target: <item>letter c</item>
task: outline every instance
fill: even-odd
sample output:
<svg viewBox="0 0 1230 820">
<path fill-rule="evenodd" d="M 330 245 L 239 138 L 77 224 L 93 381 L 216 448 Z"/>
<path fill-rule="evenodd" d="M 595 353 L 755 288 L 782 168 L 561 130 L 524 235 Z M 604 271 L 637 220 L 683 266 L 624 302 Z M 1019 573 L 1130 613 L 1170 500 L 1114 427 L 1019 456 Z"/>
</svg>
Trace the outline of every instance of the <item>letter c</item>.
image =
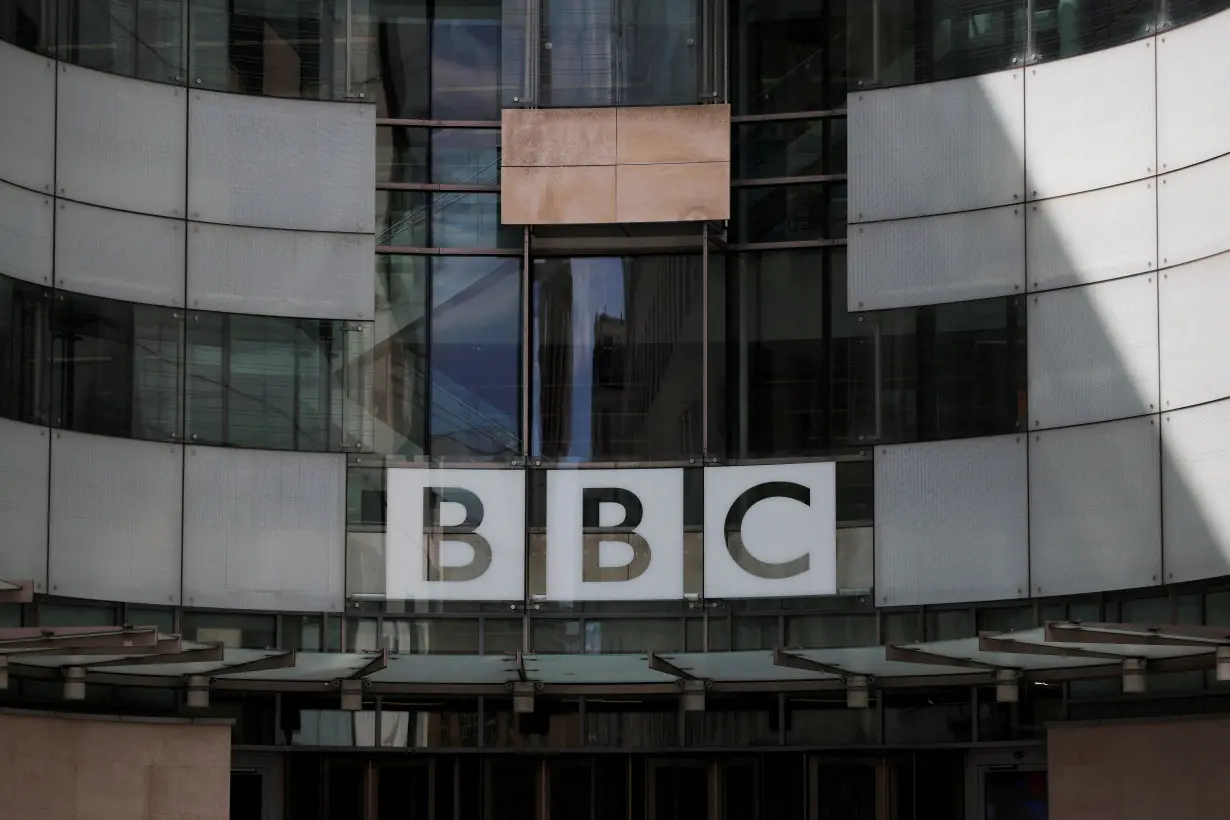
<svg viewBox="0 0 1230 820">
<path fill-rule="evenodd" d="M 778 563 L 764 561 L 754 556 L 744 544 L 741 530 L 744 517 L 756 503 L 772 497 L 788 498 L 810 507 L 810 489 L 802 484 L 778 481 L 759 484 L 742 493 L 729 508 L 725 521 L 725 541 L 728 552 L 739 567 L 750 574 L 768 580 L 779 580 L 796 576 L 808 571 L 810 564 L 810 552 L 789 560 Z"/>
</svg>

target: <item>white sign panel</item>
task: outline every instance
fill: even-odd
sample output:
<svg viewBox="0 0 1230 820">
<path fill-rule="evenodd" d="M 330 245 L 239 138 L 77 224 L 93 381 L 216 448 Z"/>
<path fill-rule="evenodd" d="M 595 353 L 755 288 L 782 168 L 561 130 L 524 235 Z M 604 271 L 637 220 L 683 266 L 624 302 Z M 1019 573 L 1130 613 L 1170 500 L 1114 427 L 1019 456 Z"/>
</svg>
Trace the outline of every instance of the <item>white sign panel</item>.
<svg viewBox="0 0 1230 820">
<path fill-rule="evenodd" d="M 829 462 L 707 468 L 704 472 L 705 510 L 704 539 L 704 593 L 707 599 L 827 595 L 836 594 L 836 546 L 835 463 Z"/>
<path fill-rule="evenodd" d="M 547 599 L 554 601 L 633 600 L 681 599 L 683 592 L 683 471 L 679 469 L 617 469 L 613 470 L 553 470 L 548 474 L 547 537 Z"/>
<path fill-rule="evenodd" d="M 516 601 L 525 598 L 525 474 L 520 471 L 473 469 L 391 469 L 387 471 L 387 530 L 385 543 L 386 597 L 390 600 Z"/>
</svg>

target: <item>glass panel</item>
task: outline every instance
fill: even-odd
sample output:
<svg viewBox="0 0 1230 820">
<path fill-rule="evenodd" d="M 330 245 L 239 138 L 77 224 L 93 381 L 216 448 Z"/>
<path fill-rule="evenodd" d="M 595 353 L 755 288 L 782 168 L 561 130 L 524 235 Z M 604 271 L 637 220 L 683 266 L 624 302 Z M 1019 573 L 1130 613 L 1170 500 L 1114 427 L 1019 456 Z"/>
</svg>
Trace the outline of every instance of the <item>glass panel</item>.
<svg viewBox="0 0 1230 820">
<path fill-rule="evenodd" d="M 434 0 L 431 35 L 431 117 L 443 120 L 498 120 L 500 116 L 499 84 L 501 35 L 500 30 L 502 16 L 500 0 Z"/>
<path fill-rule="evenodd" d="M 199 313 L 191 315 L 187 335 L 187 431 L 193 441 L 223 445 L 305 451 L 337 451 L 342 444 L 338 421 L 342 418 L 345 322 L 226 314 Z"/>
<path fill-rule="evenodd" d="M 858 85 L 901 85 L 977 75 L 1010 68 L 1024 62 L 1027 23 L 1026 0 L 880 0 L 878 22 L 870 11 L 851 6 L 859 11 L 851 19 L 849 54 L 851 81 Z M 879 66 L 875 64 L 877 52 L 875 39 L 878 34 Z"/>
<path fill-rule="evenodd" d="M 423 454 L 426 445 L 427 329 L 428 257 L 418 256 L 378 255 L 376 261 L 376 296 L 375 343 L 370 353 L 373 378 L 372 413 L 376 421 L 374 446 L 377 453 L 411 456 Z M 383 503 L 379 503 L 379 522 L 383 524 Z"/>
<path fill-rule="evenodd" d="M 731 622 L 732 639 L 730 649 L 735 650 L 754 650 L 771 649 L 781 646 L 779 622 L 777 617 L 734 617 Z M 711 636 L 711 650 L 718 648 L 713 645 Z"/>
<path fill-rule="evenodd" d="M 51 293 L 49 289 L 0 275 L 0 416 L 20 421 L 42 423 L 47 422 L 49 333 L 50 325 Z"/>
<path fill-rule="evenodd" d="M 585 730 L 585 745 L 593 747 L 646 748 L 675 747 L 679 745 L 678 713 L 678 698 L 672 698 L 625 701 L 591 698 L 586 701 Z"/>
<path fill-rule="evenodd" d="M 943 641 L 977 636 L 973 610 L 965 609 L 942 611 L 926 611 L 924 619 L 925 641 Z"/>
<path fill-rule="evenodd" d="M 868 613 L 853 615 L 824 615 L 793 617 L 787 619 L 787 645 L 793 647 L 841 647 L 868 646 L 876 644 L 876 615 Z"/>
<path fill-rule="evenodd" d="M 437 257 L 432 259 L 430 338 L 430 451 L 434 456 L 503 459 L 521 451 L 520 428 L 520 399 L 521 267 L 519 259 L 494 257 Z"/>
<path fill-rule="evenodd" d="M 580 620 L 552 618 L 536 618 L 531 621 L 531 651 L 538 653 L 563 654 L 580 654 L 584 647 Z"/>
<path fill-rule="evenodd" d="M 636 106 L 695 103 L 699 95 L 697 3 L 686 0 L 575 0 L 571 2 L 543 0 L 541 13 L 540 104 L 545 107 Z"/>
<path fill-rule="evenodd" d="M 824 322 L 825 292 L 824 249 L 740 254 L 728 274 L 727 291 L 726 385 L 718 384 L 713 402 L 728 401 L 729 453 L 742 458 L 752 458 L 816 454 L 827 450 L 827 436 Z"/>
<path fill-rule="evenodd" d="M 483 653 L 488 654 L 500 654 L 506 652 L 515 652 L 522 649 L 523 641 L 523 621 L 519 619 L 489 619 L 483 620 Z"/>
<path fill-rule="evenodd" d="M 779 744 L 778 729 L 778 698 L 774 695 L 744 695 L 728 698 L 721 698 L 710 695 L 706 698 L 705 711 L 685 713 L 685 745 L 709 747 L 752 746 L 775 746 Z"/>
<path fill-rule="evenodd" d="M 838 522 L 871 522 L 874 514 L 874 465 L 871 459 L 860 461 L 841 461 L 836 463 L 836 509 Z"/>
<path fill-rule="evenodd" d="M 381 126 L 376 129 L 376 182 L 425 183 L 430 182 L 429 161 L 430 129 L 424 128 L 389 126 Z"/>
<path fill-rule="evenodd" d="M 125 610 L 125 621 L 134 626 L 156 626 L 162 634 L 175 634 L 175 612 L 171 609 L 160 609 L 141 607 L 127 606 Z"/>
<path fill-rule="evenodd" d="M 821 697 L 791 698 L 787 701 L 786 745 L 862 745 L 876 742 L 877 712 L 873 709 L 850 709 L 846 704 L 845 695 L 841 694 L 830 699 Z"/>
<path fill-rule="evenodd" d="M 274 649 L 277 645 L 276 618 L 272 615 L 246 614 L 214 612 L 183 612 L 182 617 L 182 632 L 184 638 L 194 641 L 217 641 L 230 648 Z"/>
<path fill-rule="evenodd" d="M 376 767 L 376 820 L 432 820 L 431 809 L 431 769 L 429 763 L 382 763 Z"/>
<path fill-rule="evenodd" d="M 386 618 L 381 621 L 382 647 L 393 652 L 419 654 L 478 654 L 478 620 L 442 620 L 407 620 Z"/>
<path fill-rule="evenodd" d="M 493 193 L 468 193 L 442 192 L 431 194 L 431 239 L 433 247 L 452 248 L 517 248 L 522 246 L 523 238 L 522 227 L 502 225 L 500 215 L 500 196 Z"/>
<path fill-rule="evenodd" d="M 735 242 L 742 243 L 801 241 L 844 238 L 846 234 L 846 183 L 811 183 L 807 184 L 739 188 L 733 190 L 733 212 L 735 224 Z"/>
<path fill-rule="evenodd" d="M 681 619 L 587 619 L 585 623 L 585 653 L 622 653 L 651 651 L 681 651 L 683 647 L 683 627 Z"/>
<path fill-rule="evenodd" d="M 1157 6 L 1160 0 L 1052 0 L 1033 0 L 1033 58 L 1043 60 L 1058 59 L 1110 47 L 1153 34 L 1158 15 Z"/>
<path fill-rule="evenodd" d="M 284 615 L 282 619 L 280 648 L 309 652 L 318 652 L 322 650 L 323 634 L 322 635 L 323 620 L 322 616 L 306 616 Z"/>
<path fill-rule="evenodd" d="M 3 0 L 0 4 L 0 40 L 6 41 L 28 50 L 42 50 L 54 41 L 53 33 L 50 29 L 52 14 L 52 0 Z"/>
<path fill-rule="evenodd" d="M 702 418 L 701 257 L 694 255 L 671 256 L 566 258 L 535 260 L 533 274 L 533 454 L 550 459 L 575 461 L 636 460 L 668 460 L 700 455 Z"/>
<path fill-rule="evenodd" d="M 1046 817 L 1048 812 L 1047 793 L 1047 773 L 1043 771 L 986 771 L 982 774 L 986 816 L 993 818 L 1015 818 Z"/>
<path fill-rule="evenodd" d="M 97 0 L 58 0 L 57 16 L 58 30 L 57 58 L 93 69 L 160 82 L 177 82 L 182 80 L 182 44 L 184 3 L 180 0 L 110 0 L 104 3 Z"/>
<path fill-rule="evenodd" d="M 884 742 L 891 744 L 924 744 L 954 742 L 969 742 L 972 738 L 973 717 L 971 689 L 965 687 L 954 687 L 950 689 L 885 695 L 884 722 Z"/>
<path fill-rule="evenodd" d="M 793 0 L 771 0 L 767 2 L 734 4 L 734 29 L 731 46 L 734 110 L 740 114 L 764 114 L 833 109 L 843 107 L 845 99 L 845 3 L 838 0 L 810 3 Z"/>
<path fill-rule="evenodd" d="M 430 194 L 418 191 L 376 190 L 376 246 L 426 247 L 430 245 L 429 231 L 431 226 L 430 211 Z"/>
<path fill-rule="evenodd" d="M 431 130 L 431 182 L 443 184 L 486 185 L 499 184 L 500 175 L 500 160 L 501 132 L 494 129 L 447 128 Z"/>
<path fill-rule="evenodd" d="M 1225 0 L 1162 0 L 1162 4 L 1165 10 L 1164 17 L 1167 23 L 1172 26 L 1180 25 L 1217 13 L 1226 9 L 1227 5 Z"/>
<path fill-rule="evenodd" d="M 1032 605 L 1018 607 L 1002 607 L 983 609 L 978 610 L 977 614 L 978 632 L 1006 632 L 1030 630 L 1034 627 L 1034 613 Z"/>
<path fill-rule="evenodd" d="M 40 601 L 38 608 L 38 625 L 45 627 L 90 626 L 117 626 L 117 611 L 115 607 L 103 605 L 88 605 L 54 604 Z M 135 624 L 140 626 L 153 625 L 143 623 Z"/>
<path fill-rule="evenodd" d="M 362 98 L 377 105 L 377 116 L 383 118 L 426 119 L 430 117 L 430 31 L 428 23 L 428 0 L 368 0 L 354 4 L 352 29 L 353 33 L 351 64 L 352 86 Z"/>
<path fill-rule="evenodd" d="M 825 174 L 846 173 L 846 119 L 837 117 L 814 120 L 793 120 L 762 123 L 758 122 L 733 125 L 735 143 L 733 175 L 735 179 L 756 179 Z"/>
<path fill-rule="evenodd" d="M 194 87 L 270 96 L 327 100 L 344 98 L 344 63 L 346 30 L 345 3 L 307 3 L 296 0 L 264 0 L 260 2 L 236 2 L 232 0 L 193 0 L 191 7 L 190 38 L 190 71 Z"/>
<path fill-rule="evenodd" d="M 706 820 L 709 816 L 709 775 L 708 766 L 701 763 L 650 761 L 651 802 L 649 820 Z M 706 713 L 689 717 L 704 718 Z"/>
<path fill-rule="evenodd" d="M 485 794 L 489 802 L 485 814 L 485 820 L 534 820 L 539 816 L 538 803 L 541 760 L 521 757 L 490 757 L 485 760 Z M 466 784 L 472 788 L 478 784 Z"/>
<path fill-rule="evenodd" d="M 879 816 L 877 810 L 877 771 L 873 765 L 846 765 L 818 763 L 815 770 L 816 816 L 825 820 L 874 820 Z M 988 815 L 999 820 L 1001 814 Z M 1010 815 L 1002 815 L 1006 820 Z"/>
<path fill-rule="evenodd" d="M 66 429 L 103 435 L 159 440 L 173 439 L 179 435 L 179 381 L 182 323 L 176 310 L 62 292 L 55 298 L 52 391 L 54 423 Z"/>
</svg>

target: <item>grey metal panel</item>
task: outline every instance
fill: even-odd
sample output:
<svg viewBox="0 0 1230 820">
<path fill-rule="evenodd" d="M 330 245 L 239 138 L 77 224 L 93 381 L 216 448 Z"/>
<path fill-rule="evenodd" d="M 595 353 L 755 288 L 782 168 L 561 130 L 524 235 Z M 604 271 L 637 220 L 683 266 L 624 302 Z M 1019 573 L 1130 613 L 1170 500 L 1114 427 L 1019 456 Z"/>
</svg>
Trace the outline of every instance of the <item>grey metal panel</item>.
<svg viewBox="0 0 1230 820">
<path fill-rule="evenodd" d="M 848 98 L 849 134 L 850 222 L 859 222 L 919 216 L 1010 204 L 1024 198 L 1024 83 L 1020 69 L 968 78 L 888 89 L 852 92 Z"/>
<path fill-rule="evenodd" d="M 1029 459 L 1031 584 L 1033 595 L 1050 596 L 1147 586 L 1161 581 L 1161 501 L 1159 420 L 1157 415 L 1031 434 Z"/>
<path fill-rule="evenodd" d="M 1166 32 L 1157 44 L 1158 158 L 1162 171 L 1171 171 L 1230 152 L 1230 50 L 1225 46 L 1230 40 L 1230 11 L 1224 11 L 1206 19 Z"/>
<path fill-rule="evenodd" d="M 57 103 L 57 194 L 76 201 L 158 216 L 183 217 L 186 198 L 187 91 L 173 86 L 121 77 L 61 63 Z"/>
<path fill-rule="evenodd" d="M 1230 190 L 1230 154 L 1214 160 L 1165 175 L 1159 179 L 1158 200 L 1158 238 L 1163 267 L 1182 263 L 1230 250 L 1230 220 L 1226 219 L 1226 192 Z"/>
<path fill-rule="evenodd" d="M 189 118 L 189 211 L 191 219 L 224 224 L 315 231 L 374 233 L 375 135 L 375 108 L 370 105 L 278 99 L 193 90 Z"/>
<path fill-rule="evenodd" d="M 192 223 L 188 238 L 188 297 L 194 309 L 284 316 L 368 320 L 374 316 L 375 278 L 373 271 L 374 239 L 373 235 L 274 230 L 196 223 Z"/>
<path fill-rule="evenodd" d="M 1157 301 L 1157 274 L 1147 274 L 1079 287 L 1039 293 L 1028 298 L 1028 385 L 1030 429 L 1039 429 L 1123 418 L 1157 411 L 1159 399 Z"/>
<path fill-rule="evenodd" d="M 243 609 L 339 611 L 343 608 L 345 468 L 343 455 L 188 447 L 185 466 L 184 567 L 184 599 L 186 605 Z"/>
<path fill-rule="evenodd" d="M 875 449 L 875 591 L 877 604 L 890 606 L 1005 599 L 1026 596 L 1028 583 L 1027 484 L 1026 435 L 1015 435 L 881 447 Z"/>
<path fill-rule="evenodd" d="M 1027 190 L 1031 199 L 1051 197 L 1104 187 L 1147 177 L 1156 172 L 1156 115 L 1154 42 L 1151 38 L 1112 48 L 1033 66 L 1027 71 L 1025 85 Z"/>
<path fill-rule="evenodd" d="M 1230 397 L 1230 367 L 1226 358 L 1230 343 L 1230 252 L 1162 271 L 1159 289 L 1159 324 L 1162 410 L 1174 410 L 1196 404 Z"/>
<path fill-rule="evenodd" d="M 50 194 L 54 183 L 55 143 L 55 64 L 52 59 L 27 51 L 5 42 L 0 42 L 0 124 L 0 179 L 34 190 Z"/>
<path fill-rule="evenodd" d="M 1118 186 L 1035 202 L 1026 207 L 1027 263 L 1027 280 L 1030 290 L 1043 290 L 1108 280 L 1150 271 L 1157 268 L 1157 188 L 1155 179 L 1147 179 Z"/>
<path fill-rule="evenodd" d="M 180 587 L 183 450 L 182 445 L 105 437 L 55 430 L 52 442 L 49 559 L 49 591 L 55 595 L 154 604 L 179 604 Z"/>
<path fill-rule="evenodd" d="M 36 592 L 46 592 L 47 564 L 49 454 L 49 429 L 0 418 L 0 518 L 3 534 L 0 538 L 0 578 L 12 581 L 34 580 Z"/>
<path fill-rule="evenodd" d="M 186 222 L 180 220 L 148 216 L 60 200 L 56 217 L 56 286 L 71 291 L 134 302 L 178 307 L 184 305 L 185 235 Z"/>
<path fill-rule="evenodd" d="M 874 585 L 874 527 L 850 527 L 836 529 L 837 566 L 837 585 L 839 590 L 870 590 Z"/>
<path fill-rule="evenodd" d="M 849 229 L 849 285 L 848 304 L 850 310 L 872 310 L 986 298 L 1023 292 L 1025 281 L 1025 221 L 1021 205 L 976 211 L 864 224 Z"/>
<path fill-rule="evenodd" d="M 1182 582 L 1230 574 L 1230 401 L 1220 401 L 1164 414 L 1162 426 L 1162 504 L 1164 559 L 1167 582 Z"/>
<path fill-rule="evenodd" d="M 0 181 L 0 273 L 20 280 L 42 284 L 51 284 L 54 215 L 52 197 Z"/>
</svg>

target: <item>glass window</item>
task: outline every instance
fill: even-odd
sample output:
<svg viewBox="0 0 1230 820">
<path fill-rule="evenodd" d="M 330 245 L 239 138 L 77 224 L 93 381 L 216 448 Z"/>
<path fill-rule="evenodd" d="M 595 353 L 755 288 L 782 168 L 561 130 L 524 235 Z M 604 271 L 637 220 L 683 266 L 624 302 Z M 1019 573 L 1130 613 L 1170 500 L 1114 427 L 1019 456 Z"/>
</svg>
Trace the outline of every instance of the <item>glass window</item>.
<svg viewBox="0 0 1230 820">
<path fill-rule="evenodd" d="M 430 412 L 429 431 L 432 456 L 471 458 L 506 458 L 521 451 L 520 424 L 521 371 L 520 360 L 521 310 L 521 260 L 504 257 L 432 257 L 430 335 Z"/>
<path fill-rule="evenodd" d="M 385 527 L 385 504 L 386 498 L 385 468 L 347 465 L 347 527 L 350 532 L 383 532 Z"/>
<path fill-rule="evenodd" d="M 0 275 L 0 416 L 20 421 L 42 423 L 47 422 L 48 376 L 46 364 L 49 354 L 49 340 L 51 293 L 49 289 Z"/>
<path fill-rule="evenodd" d="M 628 619 L 590 619 L 585 620 L 584 652 L 589 653 L 620 653 L 643 652 L 647 650 L 666 652 L 683 650 L 683 623 L 681 619 L 652 619 L 648 618 Z"/>
<path fill-rule="evenodd" d="M 156 440 L 172 439 L 179 435 L 181 346 L 182 323 L 177 310 L 107 299 L 59 291 L 54 304 L 54 334 L 52 388 L 53 421 L 56 426 L 87 433 Z"/>
<path fill-rule="evenodd" d="M 52 33 L 49 29 L 51 17 L 50 0 L 3 0 L 0 4 L 0 40 L 6 41 L 28 50 L 39 50 L 53 42 Z"/>
<path fill-rule="evenodd" d="M 434 0 L 431 34 L 431 117 L 440 120 L 498 120 L 500 116 L 500 94 L 501 0 Z"/>
<path fill-rule="evenodd" d="M 310 99 L 341 99 L 344 94 L 344 63 L 347 22 L 345 18 L 346 3 L 309 3 L 298 0 L 264 0 L 260 2 L 235 2 L 231 0 L 194 0 L 191 4 L 190 39 L 190 72 L 194 86 L 210 89 L 268 96 Z"/>
<path fill-rule="evenodd" d="M 430 142 L 431 152 L 431 181 L 435 183 L 465 185 L 497 185 L 500 179 L 501 131 L 493 129 L 456 128 L 432 129 Z"/>
<path fill-rule="evenodd" d="M 727 402 L 729 454 L 745 459 L 823 453 L 827 447 L 827 399 L 825 323 L 825 249 L 806 250 L 738 254 L 729 269 L 726 293 L 726 379 L 712 399 Z"/>
<path fill-rule="evenodd" d="M 1033 58 L 1044 60 L 1068 57 L 1118 45 L 1153 34 L 1158 15 L 1156 7 L 1161 0 L 1034 0 L 1032 21 L 1033 29 Z"/>
<path fill-rule="evenodd" d="M 94 0 L 57 0 L 58 59 L 95 69 L 159 82 L 177 82 L 182 80 L 182 45 L 184 2 L 180 0 L 111 0 L 105 3 Z"/>
<path fill-rule="evenodd" d="M 846 234 L 846 184 L 834 182 L 735 188 L 732 211 L 735 224 L 735 242 L 740 243 L 751 243 L 797 241 L 844 238 Z"/>
<path fill-rule="evenodd" d="M 700 32 L 697 19 L 699 4 L 685 0 L 541 0 L 540 11 L 541 38 L 538 58 L 540 75 L 540 105 L 549 107 L 632 106 L 684 104 L 696 102 L 699 95 L 698 74 Z M 524 46 L 519 42 L 509 51 L 509 59 L 518 65 L 505 67 L 508 77 L 520 77 Z M 508 32 L 514 38 L 525 37 L 514 25 Z"/>
<path fill-rule="evenodd" d="M 376 129 L 377 182 L 408 183 L 430 183 L 429 162 L 430 129 L 426 128 L 391 126 L 381 126 Z"/>
<path fill-rule="evenodd" d="M 54 604 L 43 601 L 38 604 L 38 625 L 45 627 L 97 626 L 117 626 L 117 612 L 115 607 L 104 605 Z M 133 625 L 144 626 L 155 624 L 139 623 Z"/>
<path fill-rule="evenodd" d="M 430 194 L 426 192 L 395 190 L 376 190 L 376 246 L 428 247 L 430 243 L 429 232 L 431 224 L 430 215 Z"/>
<path fill-rule="evenodd" d="M 189 611 L 182 614 L 183 637 L 190 641 L 219 642 L 226 648 L 274 649 L 277 645 L 276 617 L 271 615 Z"/>
<path fill-rule="evenodd" d="M 162 634 L 175 634 L 175 613 L 173 609 L 165 609 L 130 606 L 126 606 L 124 616 L 127 623 L 134 626 L 156 626 Z"/>
<path fill-rule="evenodd" d="M 1010 68 L 1025 61 L 1027 16 L 1025 0 L 880 0 L 878 21 L 870 8 L 856 3 L 850 8 L 858 10 L 851 18 L 849 58 L 851 80 L 860 85 L 901 85 L 977 75 Z"/>
<path fill-rule="evenodd" d="M 502 225 L 500 214 L 500 196 L 494 193 L 471 193 L 441 192 L 431 194 L 431 242 L 434 247 L 449 248 L 518 248 L 522 246 L 523 238 L 522 227 Z"/>
<path fill-rule="evenodd" d="M 756 179 L 846 173 L 846 120 L 843 116 L 814 120 L 795 120 L 734 124 L 734 139 L 735 143 L 733 176 L 737 179 Z"/>
<path fill-rule="evenodd" d="M 845 3 L 840 0 L 821 2 L 801 2 L 797 0 L 770 0 L 756 3 L 735 3 L 731 50 L 734 85 L 732 92 L 736 114 L 765 114 L 834 109 L 843 107 L 845 97 Z"/>
<path fill-rule="evenodd" d="M 1181 25 L 1227 9 L 1226 0 L 1163 0 L 1164 14 L 1166 22 L 1171 26 Z"/>
<path fill-rule="evenodd" d="M 786 623 L 787 632 L 786 645 L 793 647 L 841 647 L 868 646 L 876 644 L 876 616 L 872 613 L 862 614 L 833 614 L 789 617 Z"/>
<path fill-rule="evenodd" d="M 382 646 L 391 652 L 421 654 L 477 654 L 479 649 L 479 624 L 477 619 L 419 620 L 386 618 L 381 621 Z"/>
<path fill-rule="evenodd" d="M 191 440 L 203 443 L 282 450 L 335 451 L 347 443 L 342 440 L 345 322 L 211 313 L 194 313 L 190 318 L 187 336 L 186 429 Z"/>
<path fill-rule="evenodd" d="M 369 0 L 364 4 L 354 4 L 352 31 L 352 82 L 364 99 L 377 104 L 377 116 L 382 118 L 425 119 L 430 118 L 430 30 L 428 22 L 428 0 Z"/>
<path fill-rule="evenodd" d="M 554 258 L 535 260 L 533 274 L 533 454 L 553 460 L 595 461 L 618 460 L 668 460 L 701 455 L 702 393 L 702 258 L 698 255 Z"/>
<path fill-rule="evenodd" d="M 375 343 L 370 353 L 373 376 L 372 412 L 376 421 L 374 447 L 381 454 L 421 455 L 425 450 L 426 438 L 428 256 L 378 255 L 376 267 Z"/>
</svg>

